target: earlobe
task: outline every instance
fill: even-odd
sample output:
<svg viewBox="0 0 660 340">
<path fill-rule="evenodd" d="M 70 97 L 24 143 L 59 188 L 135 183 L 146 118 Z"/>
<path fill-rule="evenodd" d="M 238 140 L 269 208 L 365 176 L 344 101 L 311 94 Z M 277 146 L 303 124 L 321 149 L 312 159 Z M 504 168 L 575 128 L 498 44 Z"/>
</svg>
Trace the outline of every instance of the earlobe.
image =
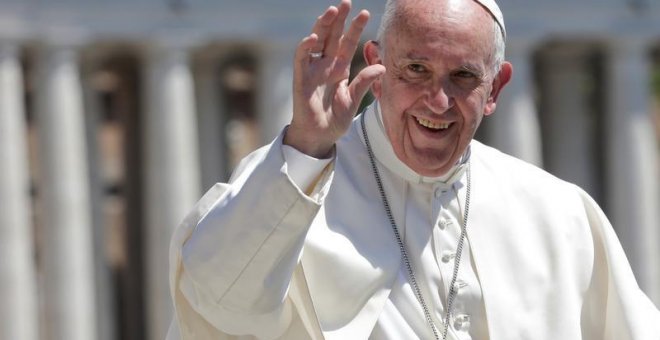
<svg viewBox="0 0 660 340">
<path fill-rule="evenodd" d="M 513 71 L 513 67 L 511 63 L 504 61 L 499 72 L 495 77 L 492 84 L 492 89 L 486 105 L 485 111 L 485 115 L 489 115 L 495 112 L 497 100 L 501 90 L 506 86 L 511 79 Z"/>
</svg>

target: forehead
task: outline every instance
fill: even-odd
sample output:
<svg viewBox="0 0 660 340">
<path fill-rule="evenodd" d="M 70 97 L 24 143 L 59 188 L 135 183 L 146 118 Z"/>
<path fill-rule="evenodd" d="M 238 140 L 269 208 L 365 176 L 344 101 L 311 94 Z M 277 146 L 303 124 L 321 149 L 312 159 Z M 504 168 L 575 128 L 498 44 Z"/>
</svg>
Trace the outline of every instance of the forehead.
<svg viewBox="0 0 660 340">
<path fill-rule="evenodd" d="M 489 60 L 493 52 L 493 31 L 494 25 L 489 13 L 473 0 L 400 0 L 389 30 L 385 36 L 387 40 L 386 47 L 390 53 L 408 55 L 413 54 L 423 56 L 427 59 L 457 57 L 461 57 L 485 62 Z"/>
</svg>

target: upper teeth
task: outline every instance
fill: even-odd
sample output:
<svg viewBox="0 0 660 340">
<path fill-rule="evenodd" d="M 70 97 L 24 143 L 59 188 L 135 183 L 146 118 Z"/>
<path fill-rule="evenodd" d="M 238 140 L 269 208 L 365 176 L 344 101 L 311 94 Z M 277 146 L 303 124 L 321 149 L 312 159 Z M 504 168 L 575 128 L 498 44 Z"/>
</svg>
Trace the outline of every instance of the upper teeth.
<svg viewBox="0 0 660 340">
<path fill-rule="evenodd" d="M 434 123 L 426 119 L 420 118 L 416 118 L 419 124 L 428 128 L 435 129 L 444 129 L 448 128 L 450 124 L 448 123 L 441 124 L 437 123 Z"/>
</svg>

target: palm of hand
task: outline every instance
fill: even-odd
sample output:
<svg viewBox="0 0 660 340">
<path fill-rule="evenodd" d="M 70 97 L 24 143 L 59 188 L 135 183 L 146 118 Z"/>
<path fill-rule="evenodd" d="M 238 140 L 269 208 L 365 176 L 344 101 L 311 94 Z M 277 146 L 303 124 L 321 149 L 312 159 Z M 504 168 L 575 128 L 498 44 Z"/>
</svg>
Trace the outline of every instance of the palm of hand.
<svg viewBox="0 0 660 340">
<path fill-rule="evenodd" d="M 348 127 L 355 113 L 352 110 L 353 99 L 349 91 L 348 83 L 349 63 L 343 62 L 336 60 L 320 60 L 317 65 L 312 65 L 309 79 L 305 79 L 306 83 L 303 88 L 312 90 L 302 96 L 307 99 L 307 110 L 313 114 L 303 116 L 312 120 L 307 124 L 309 128 L 328 133 L 328 138 L 335 139 L 341 137 Z M 313 70 L 317 68 L 322 70 Z"/>
<path fill-rule="evenodd" d="M 338 7 L 331 6 L 324 14 L 319 17 L 313 28 L 313 33 L 303 39 L 296 50 L 293 91 L 294 97 L 294 109 L 292 122 L 285 136 L 284 143 L 292 146 L 302 152 L 314 157 L 326 157 L 334 144 L 348 129 L 362 98 L 366 93 L 371 83 L 377 79 L 385 70 L 382 65 L 371 65 L 360 72 L 352 82 L 348 81 L 351 60 L 358 45 L 360 36 L 369 18 L 368 12 L 363 10 L 354 18 L 347 32 L 343 34 L 345 20 L 350 10 L 350 0 L 343 0 Z M 323 52 L 321 57 L 314 57 L 312 53 Z"/>
</svg>

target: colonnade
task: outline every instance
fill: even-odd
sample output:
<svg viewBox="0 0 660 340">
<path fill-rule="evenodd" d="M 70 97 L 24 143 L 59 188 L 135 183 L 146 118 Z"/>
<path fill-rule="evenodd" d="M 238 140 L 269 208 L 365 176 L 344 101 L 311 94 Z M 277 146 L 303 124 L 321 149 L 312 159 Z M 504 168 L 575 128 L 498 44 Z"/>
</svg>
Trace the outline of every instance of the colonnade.
<svg viewBox="0 0 660 340">
<path fill-rule="evenodd" d="M 0 160 L 4 166 L 0 176 L 0 302 L 0 339 L 102 339 L 97 293 L 94 283 L 94 261 L 102 250 L 94 247 L 92 213 L 94 201 L 90 186 L 90 153 L 85 124 L 84 85 L 80 76 L 80 45 L 43 44 L 36 48 L 33 108 L 38 141 L 37 165 L 29 166 L 26 133 L 23 70 L 19 43 L 0 44 Z M 488 119 L 487 143 L 534 164 L 551 166 L 550 170 L 601 197 L 642 287 L 656 302 L 660 304 L 660 234 L 657 136 L 653 130 L 648 81 L 650 62 L 645 41 L 618 40 L 604 48 L 606 95 L 602 97 L 604 112 L 598 112 L 605 123 L 604 131 L 593 130 L 588 102 L 581 96 L 585 73 L 584 50 L 568 48 L 539 59 L 557 72 L 545 75 L 546 93 L 535 92 L 535 52 L 540 47 L 536 39 L 513 39 L 508 42 L 508 58 L 515 66 L 515 78 L 500 97 L 496 114 Z M 164 40 L 149 45 L 140 53 L 143 61 L 142 115 L 143 175 L 144 239 L 148 333 L 150 339 L 164 339 L 171 316 L 167 269 L 169 237 L 178 222 L 213 180 L 223 180 L 228 157 L 223 150 L 222 104 L 215 66 L 222 53 L 206 59 L 192 59 L 194 45 Z M 264 143 L 275 137 L 291 117 L 291 63 L 294 44 L 265 44 L 253 49 L 258 57 L 257 116 Z M 39 209 L 41 237 L 35 249 L 32 208 Z M 35 168 L 36 205 L 31 205 L 29 170 Z M 600 147 L 593 135 L 603 133 L 607 144 Z M 548 105 L 538 108 L 538 95 L 549 97 Z M 603 163 L 593 153 L 601 147 L 605 153 Z M 568 61 L 567 66 L 551 66 L 558 60 Z M 39 267 L 35 266 L 35 253 L 39 253 Z M 602 172 L 602 184 L 595 174 Z"/>
</svg>

